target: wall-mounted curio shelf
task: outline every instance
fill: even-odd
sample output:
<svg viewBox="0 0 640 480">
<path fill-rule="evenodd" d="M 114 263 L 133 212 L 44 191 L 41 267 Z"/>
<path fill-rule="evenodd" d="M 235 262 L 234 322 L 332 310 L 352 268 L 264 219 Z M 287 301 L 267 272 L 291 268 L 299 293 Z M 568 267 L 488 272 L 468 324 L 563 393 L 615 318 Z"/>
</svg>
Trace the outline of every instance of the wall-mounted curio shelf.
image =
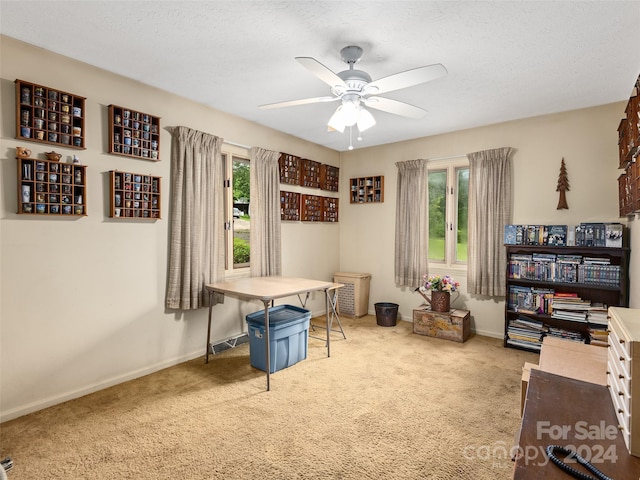
<svg viewBox="0 0 640 480">
<path fill-rule="evenodd" d="M 323 222 L 338 222 L 338 213 L 339 199 L 330 197 L 323 197 Z"/>
<path fill-rule="evenodd" d="M 284 191 L 280 191 L 281 202 L 281 220 L 286 221 L 300 221 L 300 193 Z"/>
<path fill-rule="evenodd" d="M 159 161 L 160 137 L 160 118 L 124 107 L 109 105 L 108 113 L 109 133 L 109 153 L 119 155 L 153 161 Z"/>
<path fill-rule="evenodd" d="M 301 221 L 308 222 L 321 222 L 323 219 L 322 210 L 323 204 L 323 200 L 321 196 L 313 195 L 301 194 Z"/>
<path fill-rule="evenodd" d="M 368 177 L 350 178 L 350 203 L 379 203 L 384 202 L 384 176 L 372 176 Z"/>
<path fill-rule="evenodd" d="M 17 79 L 15 83 L 16 87 L 16 139 L 63 146 L 68 148 L 85 149 L 85 98 L 74 94 Z"/>
<path fill-rule="evenodd" d="M 78 164 L 71 164 L 54 161 L 18 157 L 18 209 L 17 214 L 60 216 L 87 216 L 86 203 L 86 166 Z"/>
<path fill-rule="evenodd" d="M 156 219 L 161 219 L 161 177 L 159 177 L 136 173 L 116 171 L 110 171 L 110 217 L 115 218 Z"/>
<path fill-rule="evenodd" d="M 320 166 L 320 188 L 323 190 L 338 192 L 339 188 L 339 169 L 340 168 L 328 165 L 322 164 Z"/>
<path fill-rule="evenodd" d="M 281 152 L 279 160 L 280 182 L 285 184 L 296 185 L 300 185 L 300 158 L 294 155 Z"/>
<path fill-rule="evenodd" d="M 314 188 L 320 188 L 320 168 L 321 164 L 315 161 L 307 159 L 301 159 L 300 164 L 300 185 L 305 187 Z"/>
</svg>

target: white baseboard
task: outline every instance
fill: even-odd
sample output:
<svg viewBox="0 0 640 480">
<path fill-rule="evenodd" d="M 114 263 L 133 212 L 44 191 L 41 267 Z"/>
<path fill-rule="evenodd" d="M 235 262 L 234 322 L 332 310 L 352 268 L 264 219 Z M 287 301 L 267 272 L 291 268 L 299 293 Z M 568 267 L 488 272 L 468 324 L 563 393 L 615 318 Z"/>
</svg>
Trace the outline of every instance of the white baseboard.
<svg viewBox="0 0 640 480">
<path fill-rule="evenodd" d="M 204 353 L 201 349 L 196 352 L 194 352 L 163 361 L 131 372 L 95 383 L 82 388 L 20 406 L 7 411 L 0 412 L 0 423 L 68 401 L 77 398 L 84 396 L 109 387 L 150 374 L 181 363 L 191 360 L 200 356 L 204 357 Z"/>
</svg>

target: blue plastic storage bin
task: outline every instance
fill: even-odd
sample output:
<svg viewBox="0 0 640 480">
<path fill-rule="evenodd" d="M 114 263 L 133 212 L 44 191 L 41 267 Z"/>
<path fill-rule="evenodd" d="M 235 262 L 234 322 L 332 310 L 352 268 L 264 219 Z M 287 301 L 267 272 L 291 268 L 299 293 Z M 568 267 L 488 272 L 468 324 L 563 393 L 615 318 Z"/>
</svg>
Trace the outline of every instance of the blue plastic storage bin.
<svg viewBox="0 0 640 480">
<path fill-rule="evenodd" d="M 285 368 L 307 358 L 309 322 L 311 315 L 309 310 L 289 305 L 282 305 L 269 308 L 270 340 L 270 374 Z M 266 372 L 266 350 L 264 309 L 246 316 L 250 348 L 250 362 L 252 366 Z"/>
</svg>

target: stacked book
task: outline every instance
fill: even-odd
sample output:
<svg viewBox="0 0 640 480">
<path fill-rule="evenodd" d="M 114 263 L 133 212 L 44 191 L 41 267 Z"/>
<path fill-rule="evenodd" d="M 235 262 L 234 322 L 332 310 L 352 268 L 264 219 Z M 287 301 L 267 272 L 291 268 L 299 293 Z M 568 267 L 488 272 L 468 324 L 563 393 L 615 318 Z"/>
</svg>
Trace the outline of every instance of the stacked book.
<svg viewBox="0 0 640 480">
<path fill-rule="evenodd" d="M 578 342 L 585 343 L 585 340 L 579 332 L 565 330 L 560 328 L 550 327 L 547 335 L 564 339 Z"/>
<path fill-rule="evenodd" d="M 511 345 L 524 347 L 531 349 L 540 350 L 542 343 L 542 339 L 549 328 L 543 322 L 535 320 L 525 316 L 519 316 L 518 318 L 509 322 L 507 330 L 507 343 Z"/>
<path fill-rule="evenodd" d="M 583 322 L 587 322 L 587 315 L 592 303 L 588 300 L 584 300 L 573 293 L 558 293 L 560 292 L 554 294 L 552 307 L 552 317 L 559 319 Z"/>
<path fill-rule="evenodd" d="M 587 318 L 589 326 L 588 328 L 590 341 L 589 343 L 596 345 L 607 346 L 608 340 L 608 311 L 605 305 L 593 303 L 588 311 Z"/>
</svg>

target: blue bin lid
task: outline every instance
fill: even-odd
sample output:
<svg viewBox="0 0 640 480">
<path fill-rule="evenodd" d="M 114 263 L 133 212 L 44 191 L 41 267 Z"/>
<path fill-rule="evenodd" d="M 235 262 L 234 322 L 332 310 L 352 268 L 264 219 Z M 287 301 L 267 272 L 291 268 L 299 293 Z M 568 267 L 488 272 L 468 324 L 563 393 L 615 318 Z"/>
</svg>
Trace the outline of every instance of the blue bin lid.
<svg viewBox="0 0 640 480">
<path fill-rule="evenodd" d="M 271 327 L 277 326 L 282 326 L 286 323 L 291 323 L 310 318 L 311 315 L 309 310 L 291 305 L 279 305 L 281 306 L 269 307 L 269 323 Z M 264 310 L 260 310 L 246 316 L 246 322 L 254 324 L 264 325 Z"/>
</svg>

